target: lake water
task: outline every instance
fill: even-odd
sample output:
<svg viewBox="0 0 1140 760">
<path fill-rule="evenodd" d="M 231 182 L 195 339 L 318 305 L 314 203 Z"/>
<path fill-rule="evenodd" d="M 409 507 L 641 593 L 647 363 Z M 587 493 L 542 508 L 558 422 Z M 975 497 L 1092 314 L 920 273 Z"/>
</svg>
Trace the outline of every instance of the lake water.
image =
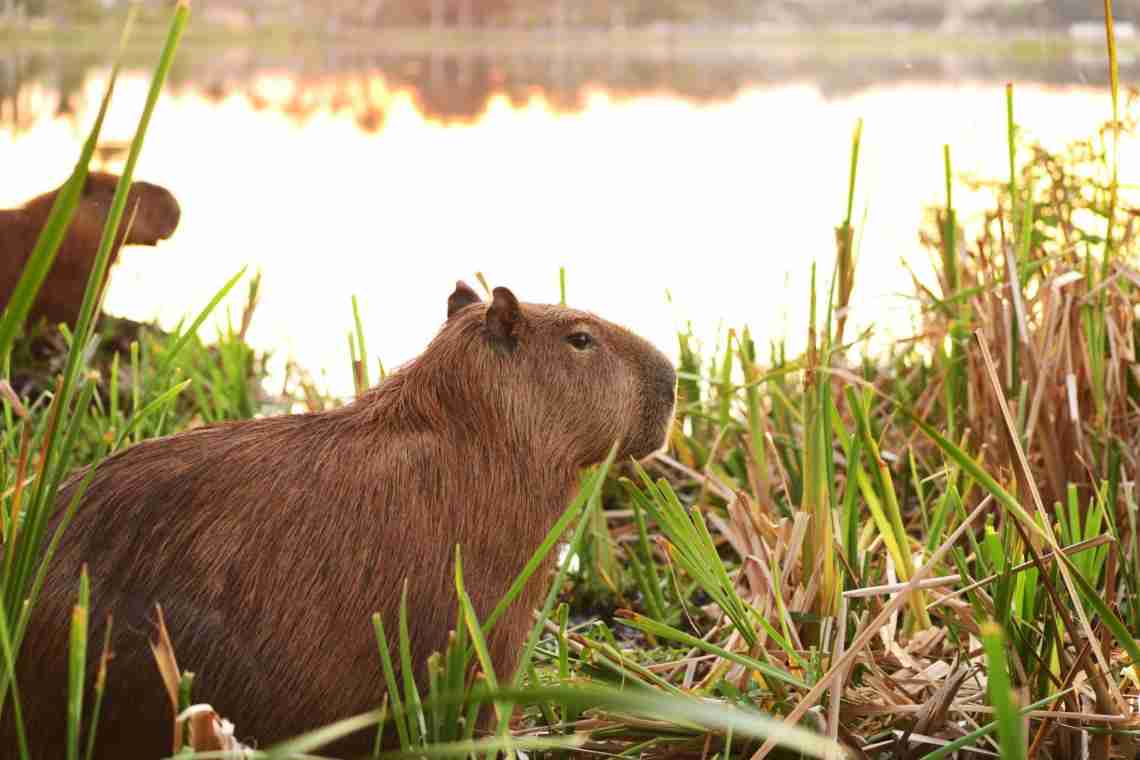
<svg viewBox="0 0 1140 760">
<path fill-rule="evenodd" d="M 720 326 L 750 325 L 756 337 L 804 340 L 810 263 L 831 273 L 835 229 L 845 211 L 852 128 L 860 117 L 865 122 L 856 197 L 860 260 L 852 308 L 855 326 L 876 324 L 881 339 L 911 332 L 910 275 L 901 260 L 928 277 L 930 264 L 916 236 L 924 207 L 943 200 L 942 145 L 950 144 L 957 172 L 982 177 L 1007 176 L 1003 81 L 1014 81 L 1017 122 L 1052 148 L 1093 133 L 1111 114 L 1102 60 L 1041 64 L 883 59 L 872 64 L 832 56 L 817 66 L 800 60 L 519 62 L 508 58 L 339 60 L 316 69 L 241 57 L 203 56 L 180 74 L 159 103 L 135 177 L 170 187 L 183 206 L 182 224 L 173 238 L 157 247 L 124 250 L 105 301 L 108 312 L 169 325 L 201 306 L 242 265 L 263 272 L 261 301 L 248 336 L 253 345 L 273 351 L 276 377 L 288 357 L 324 378 L 327 388 L 346 395 L 352 389 L 345 333 L 352 327 L 351 295 L 360 300 L 370 353 L 390 368 L 415 355 L 439 328 L 454 281 L 480 272 L 529 301 L 557 301 L 559 266 L 567 267 L 569 303 L 625 324 L 670 350 L 684 321 L 709 340 Z M 94 115 L 108 70 L 91 64 L 65 77 L 49 63 L 12 86 L 10 62 L 6 92 L 0 88 L 0 206 L 15 205 L 65 179 Z M 146 94 L 147 72 L 133 69 L 122 76 L 104 132 L 106 143 L 129 140 Z M 957 187 L 954 201 L 967 221 L 990 201 Z M 1121 151 L 1123 180 L 1137 180 L 1134 145 L 1125 141 Z M 246 289 L 240 285 L 230 302 L 237 316 Z M 122 160 L 111 157 L 99 166 L 117 171 Z"/>
</svg>

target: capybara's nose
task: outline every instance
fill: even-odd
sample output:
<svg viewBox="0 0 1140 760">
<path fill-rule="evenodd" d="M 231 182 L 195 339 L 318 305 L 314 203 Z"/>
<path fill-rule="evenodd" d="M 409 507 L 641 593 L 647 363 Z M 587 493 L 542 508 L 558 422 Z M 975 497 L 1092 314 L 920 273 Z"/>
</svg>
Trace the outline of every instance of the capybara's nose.
<svg viewBox="0 0 1140 760">
<path fill-rule="evenodd" d="M 172 193 L 162 186 L 144 182 L 138 182 L 134 184 L 138 191 L 140 200 L 140 213 L 145 215 L 151 223 L 153 236 L 159 240 L 169 238 L 175 231 L 179 225 L 181 214 L 180 204 Z"/>
</svg>

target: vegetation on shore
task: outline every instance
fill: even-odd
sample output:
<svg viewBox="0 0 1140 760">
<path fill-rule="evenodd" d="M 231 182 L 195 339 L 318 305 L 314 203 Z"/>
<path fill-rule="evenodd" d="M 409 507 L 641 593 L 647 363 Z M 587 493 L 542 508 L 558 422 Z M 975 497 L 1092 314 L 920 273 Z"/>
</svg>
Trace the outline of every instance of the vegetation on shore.
<svg viewBox="0 0 1140 760">
<path fill-rule="evenodd" d="M 494 750 L 659 756 L 764 757 L 771 741 L 819 757 L 841 745 L 866 757 L 941 757 L 971 745 L 1011 758 L 1088 756 L 1134 755 L 1135 701 L 1140 689 L 1140 513 L 1136 493 L 1140 398 L 1136 209 L 1117 183 L 1117 141 L 1135 126 L 1113 77 L 1111 119 L 1101 133 L 1055 154 L 1018 139 L 1014 88 L 1007 90 L 1009 165 L 993 187 L 994 207 L 969 238 L 954 211 L 952 149 L 945 146 L 946 201 L 926 219 L 922 235 L 937 263 L 937 284 L 914 283 L 922 331 L 884 356 L 862 357 L 845 313 L 860 280 L 853 216 L 861 125 L 853 136 L 847 215 L 837 225 L 834 267 L 814 278 L 807 350 L 791 357 L 782 345 L 757 346 L 745 327 L 727 332 L 714 348 L 679 334 L 679 412 L 668 452 L 644 467 L 610 461 L 592 473 L 536 557 L 571 542 L 512 683 L 499 680 L 488 665 L 482 640 L 498 615 L 479 621 L 464 592 L 461 554 L 456 552 L 457 626 L 451 648 L 428 661 L 426 688 L 396 678 L 396 664 L 408 673 L 406 631 L 376 631 L 390 686 L 383 707 L 267 752 L 268 757 L 315 752 L 333 736 L 391 721 L 407 756 L 469 756 Z M 75 201 L 65 190 L 17 294 L 0 320 L 4 458 L 0 486 L 0 708 L 18 711 L 20 687 L 10 677 L 42 563 L 51 559 L 45 519 L 64 476 L 138 440 L 207 422 L 273 411 L 258 394 L 260 360 L 242 341 L 252 308 L 210 348 L 193 336 L 210 308 L 172 335 L 144 332 L 109 358 L 94 348 L 96 301 L 90 292 L 74 334 L 16 341 L 17 329 Z M 83 704 L 101 693 L 83 688 L 84 665 L 100 644 L 85 640 L 87 585 L 78 577 L 71 656 L 69 731 L 77 757 L 99 724 L 80 725 Z M 165 665 L 174 703 L 186 706 L 208 691 L 209 672 L 181 678 L 170 656 Z M 495 702 L 498 735 L 477 739 L 468 698 Z M 108 226 L 114 231 L 154 101 L 142 117 Z M 166 41 L 151 93 L 161 88 L 187 17 L 182 3 Z M 366 385 L 369 356 L 357 318 L 350 357 Z M 79 187 L 99 131 L 97 121 L 69 188 Z M 30 363 L 35 339 L 55 346 L 38 374 Z M 300 392 L 309 409 L 336 402 Z M 196 743 L 212 728 L 183 735 Z M 34 735 L 14 750 L 23 758 Z"/>
<path fill-rule="evenodd" d="M 619 50 L 635 54 L 666 50 L 676 55 L 719 53 L 737 55 L 760 52 L 767 56 L 811 54 L 817 58 L 882 56 L 884 52 L 915 56 L 960 53 L 1032 60 L 1054 60 L 1072 55 L 1103 52 L 1103 44 L 1094 39 L 1074 38 L 1059 30 L 1003 29 L 999 33 L 980 28 L 944 32 L 928 29 L 914 29 L 901 33 L 893 27 L 872 25 L 843 28 L 748 27 L 706 26 L 691 24 L 637 26 L 614 30 L 603 27 L 524 27 L 496 26 L 465 28 L 454 27 L 396 26 L 373 28 L 279 21 L 240 28 L 201 20 L 189 24 L 181 47 L 190 51 L 231 47 L 247 47 L 259 50 L 316 51 L 331 47 L 341 50 L 382 51 L 392 54 L 434 53 L 460 55 L 508 49 L 539 56 L 554 50 L 570 50 L 583 53 Z M 6 25 L 0 17 L 0 42 L 21 49 L 102 53 L 114 42 L 122 26 L 119 18 L 91 21 L 63 27 L 52 24 Z M 165 23 L 158 17 L 138 22 L 126 60 L 133 66 L 151 62 L 165 40 Z M 1121 52 L 1140 51 L 1140 38 L 1120 40 Z"/>
</svg>

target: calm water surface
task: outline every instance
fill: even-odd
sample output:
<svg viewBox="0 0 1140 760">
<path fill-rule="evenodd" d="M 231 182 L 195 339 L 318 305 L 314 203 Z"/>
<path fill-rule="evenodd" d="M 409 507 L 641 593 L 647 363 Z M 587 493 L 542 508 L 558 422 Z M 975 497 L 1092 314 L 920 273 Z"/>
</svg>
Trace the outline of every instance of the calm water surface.
<svg viewBox="0 0 1140 760">
<path fill-rule="evenodd" d="M 865 121 L 855 215 L 863 221 L 854 308 L 856 325 L 877 324 L 881 340 L 911 332 L 909 264 L 922 277 L 931 269 L 916 233 L 924 207 L 943 199 L 942 144 L 950 143 L 957 171 L 983 178 L 1006 175 L 1003 84 L 978 79 L 884 82 L 837 94 L 809 81 L 739 83 L 717 98 L 699 98 L 663 87 L 632 94 L 583 82 L 571 107 L 540 89 L 490 90 L 459 119 L 438 113 L 415 86 L 380 69 L 311 78 L 270 68 L 250 72 L 237 87 L 184 81 L 161 99 L 135 176 L 169 186 L 183 205 L 182 227 L 157 249 L 126 249 L 105 300 L 109 312 L 170 325 L 201 306 L 242 265 L 264 273 L 261 301 L 248 337 L 258 347 L 272 350 L 277 377 L 287 358 L 324 375 L 328 389 L 347 394 L 351 388 L 345 335 L 352 325 L 351 295 L 360 299 L 370 351 L 391 367 L 414 356 L 438 329 L 453 282 L 482 271 L 493 285 L 507 284 L 524 300 L 557 301 L 559 266 L 568 268 L 568 302 L 627 325 L 671 350 L 677 326 L 687 321 L 709 341 L 720 326 L 749 325 L 760 339 L 788 336 L 795 347 L 805 333 L 809 270 L 813 261 L 830 274 L 836 226 L 845 212 L 851 133 L 858 117 Z M 64 180 L 94 115 L 107 71 L 87 70 L 61 106 L 57 87 L 34 82 L 20 89 L 19 111 L 0 124 L 0 205 L 14 205 Z M 1110 100 L 1100 85 L 1017 83 L 1016 112 L 1019 123 L 1049 147 L 1091 134 L 1110 115 Z M 121 79 L 104 133 L 107 143 L 129 139 L 145 96 L 147 76 L 137 71 Z M 989 200 L 959 187 L 954 200 L 967 220 Z M 1123 180 L 1139 180 L 1133 143 L 1122 145 Z M 229 301 L 236 318 L 245 294 L 241 286 Z M 121 161 L 109 157 L 103 167 L 117 171 Z"/>
</svg>

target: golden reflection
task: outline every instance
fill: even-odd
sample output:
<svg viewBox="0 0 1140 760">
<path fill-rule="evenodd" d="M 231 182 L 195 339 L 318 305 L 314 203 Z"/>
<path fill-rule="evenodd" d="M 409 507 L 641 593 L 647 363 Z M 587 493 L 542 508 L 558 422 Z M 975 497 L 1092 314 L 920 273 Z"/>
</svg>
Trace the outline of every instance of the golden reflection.
<svg viewBox="0 0 1140 760">
<path fill-rule="evenodd" d="M 1003 87 L 989 84 L 879 86 L 843 98 L 825 98 L 814 85 L 798 84 L 749 89 L 723 102 L 700 104 L 663 94 L 617 100 L 600 89 L 585 90 L 577 113 L 559 113 L 542 95 L 492 97 L 474 122 L 456 125 L 427 118 L 414 90 L 390 87 L 382 75 L 333 77 L 302 89 L 287 75 L 266 75 L 242 92 L 224 94 L 185 87 L 162 98 L 136 176 L 171 187 L 183 208 L 178 234 L 156 249 L 125 250 L 106 299 L 106 310 L 137 319 L 156 318 L 167 327 L 202 305 L 242 265 L 263 270 L 263 296 L 248 339 L 274 351 L 277 373 L 290 355 L 306 368 L 327 370 L 330 389 L 345 394 L 352 388 L 344 337 L 351 324 L 350 295 L 361 298 L 369 344 L 390 368 L 415 354 L 437 329 L 455 279 L 480 270 L 528 300 L 555 300 L 558 266 L 567 266 L 570 302 L 629 325 L 667 349 L 675 346 L 674 327 L 690 319 L 698 335 L 710 338 L 718 326 L 750 325 L 760 341 L 787 335 L 794 348 L 805 335 L 809 266 L 817 259 L 825 282 L 832 266 L 835 227 L 844 215 L 851 131 L 857 117 L 865 120 L 857 197 L 859 255 L 851 328 L 874 323 L 895 336 L 913 329 L 906 294 L 914 291 L 902 258 L 922 277 L 930 271 L 916 234 L 924 206 L 943 200 L 942 144 L 950 143 L 957 171 L 980 177 L 1003 177 L 1007 164 Z M 0 131 L 0 204 L 12 205 L 63 180 L 93 116 L 106 75 L 89 77 L 75 118 L 42 118 L 27 132 Z M 1016 87 L 1016 116 L 1025 130 L 1051 148 L 1093 133 L 1111 112 L 1107 94 L 1091 88 Z M 126 75 L 119 83 L 103 136 L 108 144 L 129 139 L 145 95 L 146 78 Z M 962 220 L 975 218 L 991 199 L 957 185 L 954 198 Z M 1122 182 L 1137 182 L 1132 144 L 1122 145 Z M 244 292 L 240 287 L 229 301 L 236 318 Z M 119 169 L 121 159 L 109 154 L 105 168 Z M 25 97 L 50 98 L 33 86 Z"/>
</svg>

